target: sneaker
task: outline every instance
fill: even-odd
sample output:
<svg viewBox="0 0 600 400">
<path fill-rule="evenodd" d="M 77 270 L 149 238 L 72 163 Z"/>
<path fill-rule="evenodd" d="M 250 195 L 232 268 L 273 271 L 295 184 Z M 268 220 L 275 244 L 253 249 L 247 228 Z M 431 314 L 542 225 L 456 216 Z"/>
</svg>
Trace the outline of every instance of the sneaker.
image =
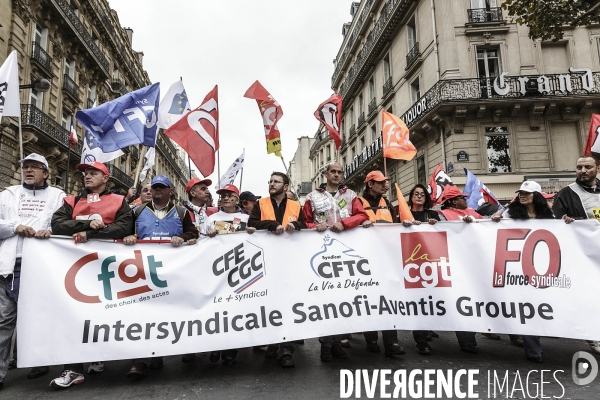
<svg viewBox="0 0 600 400">
<path fill-rule="evenodd" d="M 164 357 L 153 357 L 150 359 L 149 366 L 148 364 L 149 369 L 154 370 L 160 369 L 162 368 L 164 363 L 163 358 Z"/>
<path fill-rule="evenodd" d="M 333 344 L 331 348 L 331 352 L 334 357 L 343 359 L 348 358 L 348 357 L 347 353 L 343 350 L 341 344 Z"/>
<path fill-rule="evenodd" d="M 265 358 L 277 358 L 278 354 L 278 345 L 275 344 L 274 346 L 273 344 L 268 346 L 265 354 Z"/>
<path fill-rule="evenodd" d="M 331 362 L 333 359 L 332 351 L 331 346 L 321 344 L 321 348 L 320 357 L 321 361 L 326 362 Z"/>
<path fill-rule="evenodd" d="M 282 367 L 287 368 L 294 367 L 295 365 L 293 358 L 291 354 L 283 354 L 279 359 L 279 365 Z"/>
<path fill-rule="evenodd" d="M 60 377 L 56 378 L 51 381 L 50 386 L 54 388 L 67 388 L 74 384 L 80 384 L 84 383 L 84 378 L 83 374 L 70 370 L 64 370 L 60 376 Z"/>
<path fill-rule="evenodd" d="M 496 340 L 501 340 L 501 339 L 500 335 L 493 333 L 482 333 L 483 336 L 489 338 L 487 339 Z"/>
<path fill-rule="evenodd" d="M 188 363 L 194 360 L 195 356 L 195 354 L 193 353 L 189 354 L 186 354 L 182 356 L 181 361 L 184 363 Z"/>
<path fill-rule="evenodd" d="M 379 353 L 380 352 L 380 348 L 377 342 L 376 341 L 374 342 L 368 342 L 366 345 L 366 347 L 367 351 L 375 353 Z"/>
<path fill-rule="evenodd" d="M 31 368 L 31 369 L 27 376 L 27 379 L 33 379 L 46 375 L 49 371 L 49 367 L 47 366 L 43 366 L 41 367 L 35 367 Z"/>
<path fill-rule="evenodd" d="M 385 348 L 385 355 L 386 357 L 390 357 L 396 355 L 403 355 L 406 353 L 403 347 L 401 346 L 397 343 L 393 343 L 393 344 Z"/>
<path fill-rule="evenodd" d="M 524 340 L 520 337 L 518 337 L 510 340 L 513 345 L 518 347 L 522 347 L 524 346 L 523 341 Z"/>
<path fill-rule="evenodd" d="M 588 343 L 592 351 L 596 353 L 600 354 L 600 341 L 588 341 Z"/>
<path fill-rule="evenodd" d="M 472 354 L 476 354 L 478 353 L 478 349 L 473 345 L 465 345 L 460 347 L 461 351 Z"/>
<path fill-rule="evenodd" d="M 135 362 L 130 368 L 127 374 L 128 379 L 129 378 L 140 378 L 146 376 L 148 371 L 148 368 L 145 362 Z"/>
<path fill-rule="evenodd" d="M 94 362 L 90 364 L 87 371 L 88 374 L 98 374 L 104 371 L 104 362 Z"/>
<path fill-rule="evenodd" d="M 417 344 L 417 352 L 422 355 L 431 355 L 432 353 L 432 348 L 426 343 L 422 344 Z"/>
</svg>

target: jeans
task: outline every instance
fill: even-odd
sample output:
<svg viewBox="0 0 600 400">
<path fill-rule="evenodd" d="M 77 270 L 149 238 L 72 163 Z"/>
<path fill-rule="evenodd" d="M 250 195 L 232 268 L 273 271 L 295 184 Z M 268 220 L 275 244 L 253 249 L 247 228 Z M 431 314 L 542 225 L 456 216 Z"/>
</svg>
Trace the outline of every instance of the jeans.
<svg viewBox="0 0 600 400">
<path fill-rule="evenodd" d="M 476 346 L 477 344 L 475 336 L 476 334 L 475 332 L 461 331 L 456 331 L 455 333 L 458 340 L 459 345 L 461 348 L 469 345 Z"/>
<path fill-rule="evenodd" d="M 398 343 L 397 330 L 386 330 L 382 332 L 382 336 L 383 340 L 384 348 L 387 348 L 397 343 Z M 363 334 L 367 343 L 372 342 L 378 342 L 378 331 L 370 331 L 368 332 L 363 332 Z"/>
<path fill-rule="evenodd" d="M 21 264 L 21 260 L 19 257 L 15 264 L 15 273 L 6 277 L 0 276 L 0 382 L 3 382 L 8 370 L 8 366 L 12 337 L 16 326 L 17 316 L 17 303 L 14 294 L 14 289 L 13 282 L 19 280 Z"/>
</svg>

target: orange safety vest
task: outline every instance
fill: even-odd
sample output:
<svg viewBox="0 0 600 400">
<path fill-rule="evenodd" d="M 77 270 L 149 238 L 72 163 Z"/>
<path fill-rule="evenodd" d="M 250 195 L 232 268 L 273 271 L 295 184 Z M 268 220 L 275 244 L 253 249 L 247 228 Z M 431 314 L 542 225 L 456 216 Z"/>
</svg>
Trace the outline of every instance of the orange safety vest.
<svg viewBox="0 0 600 400">
<path fill-rule="evenodd" d="M 380 198 L 376 213 L 375 213 L 367 200 L 362 197 L 359 197 L 368 216 L 370 221 L 375 223 L 393 223 L 393 218 L 391 214 L 383 197 Z"/>
<path fill-rule="evenodd" d="M 285 228 L 289 222 L 293 222 L 298 220 L 301 210 L 301 206 L 299 202 L 288 199 L 286 205 L 284 216 L 281 225 Z M 265 197 L 258 200 L 259 202 L 261 213 L 261 220 L 276 220 L 275 213 L 270 197 Z"/>
</svg>

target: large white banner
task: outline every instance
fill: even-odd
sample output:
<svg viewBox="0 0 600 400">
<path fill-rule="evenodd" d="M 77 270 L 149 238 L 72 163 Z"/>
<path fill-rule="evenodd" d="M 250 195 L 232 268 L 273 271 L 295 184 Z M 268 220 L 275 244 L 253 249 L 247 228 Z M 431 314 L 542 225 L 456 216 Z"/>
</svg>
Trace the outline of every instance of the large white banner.
<svg viewBox="0 0 600 400">
<path fill-rule="evenodd" d="M 307 231 L 277 235 L 259 231 L 252 235 L 239 233 L 200 240 L 196 245 L 176 247 L 166 244 L 138 244 L 134 246 L 96 241 L 76 245 L 70 240 L 25 240 L 18 314 L 19 367 L 180 354 L 265 344 L 346 332 L 394 329 L 422 329 L 529 334 L 597 340 L 600 334 L 600 319 L 589 314 L 598 301 L 600 224 L 595 221 L 577 221 L 567 226 L 561 221 L 535 221 L 519 222 L 507 220 L 497 223 L 489 221 L 478 223 L 451 222 L 409 227 L 387 224 L 368 229 L 358 228 L 340 233 Z"/>
</svg>

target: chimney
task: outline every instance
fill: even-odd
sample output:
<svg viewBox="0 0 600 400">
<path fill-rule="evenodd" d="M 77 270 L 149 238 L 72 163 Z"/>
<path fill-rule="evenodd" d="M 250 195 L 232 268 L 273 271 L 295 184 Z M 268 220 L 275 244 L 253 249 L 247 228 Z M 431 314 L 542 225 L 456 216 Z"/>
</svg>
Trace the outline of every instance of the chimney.
<svg viewBox="0 0 600 400">
<path fill-rule="evenodd" d="M 144 53 L 142 52 L 137 52 L 137 55 L 141 65 L 143 65 L 143 59 Z"/>
<path fill-rule="evenodd" d="M 131 47 L 132 45 L 132 40 L 133 30 L 130 28 L 123 28 L 128 38 L 128 40 Z"/>
</svg>

